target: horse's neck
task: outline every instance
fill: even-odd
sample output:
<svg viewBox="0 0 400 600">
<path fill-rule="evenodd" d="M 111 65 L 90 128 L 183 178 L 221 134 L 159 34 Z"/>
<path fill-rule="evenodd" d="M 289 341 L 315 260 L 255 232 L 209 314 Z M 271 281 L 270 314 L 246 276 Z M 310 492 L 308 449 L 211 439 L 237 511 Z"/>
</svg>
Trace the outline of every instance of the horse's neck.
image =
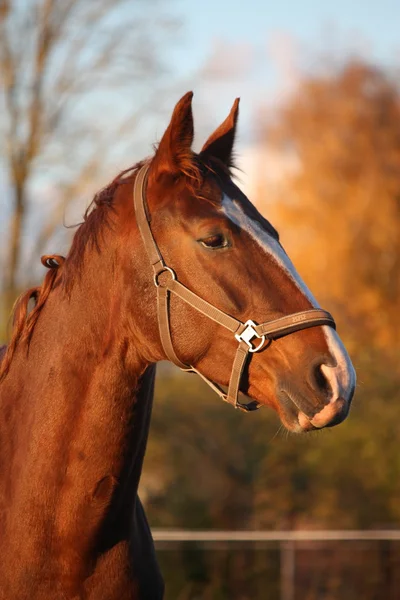
<svg viewBox="0 0 400 600">
<path fill-rule="evenodd" d="M 35 328 L 28 355 L 22 347 L 17 351 L 8 374 L 2 385 L 2 414 L 0 418 L 0 439 L 4 444 L 0 451 L 0 509 L 5 508 L 5 532 L 22 562 L 37 549 L 46 561 L 46 547 L 50 556 L 58 556 L 58 565 L 68 579 L 76 579 L 91 553 L 99 543 L 106 547 L 113 544 L 115 536 L 129 535 L 131 528 L 121 521 L 128 517 L 136 496 L 149 425 L 153 390 L 154 369 L 140 362 L 131 343 L 121 335 L 122 327 L 117 318 L 124 310 L 104 287 L 86 290 L 77 286 L 68 300 L 59 287 L 51 293 Z"/>
<path fill-rule="evenodd" d="M 128 441 L 124 464 L 121 470 L 119 484 L 109 508 L 108 514 L 102 526 L 102 530 L 98 545 L 98 551 L 103 551 L 121 539 L 129 533 L 133 534 L 134 521 L 133 504 L 135 500 L 145 453 L 150 424 L 151 412 L 153 400 L 155 375 L 156 367 L 154 365 L 149 367 L 139 381 L 136 391 L 136 398 L 134 414 L 131 427 L 128 433 Z"/>
</svg>

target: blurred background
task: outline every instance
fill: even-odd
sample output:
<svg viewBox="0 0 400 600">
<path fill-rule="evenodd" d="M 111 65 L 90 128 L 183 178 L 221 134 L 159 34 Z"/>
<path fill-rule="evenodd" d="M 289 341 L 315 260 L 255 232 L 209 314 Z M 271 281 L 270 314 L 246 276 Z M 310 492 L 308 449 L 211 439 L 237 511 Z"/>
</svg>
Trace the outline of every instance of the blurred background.
<svg viewBox="0 0 400 600">
<path fill-rule="evenodd" d="M 176 100 L 193 88 L 197 149 L 227 114 L 236 95 L 241 97 L 241 114 L 237 146 L 238 182 L 250 198 L 280 232 L 284 247 L 322 306 L 332 312 L 358 372 L 358 387 L 349 419 L 337 428 L 302 436 L 288 435 L 268 409 L 247 416 L 224 405 L 197 379 L 163 363 L 159 368 L 152 426 L 140 491 L 152 529 L 296 531 L 347 530 L 397 530 L 400 526 L 400 455 L 398 442 L 400 415 L 400 38 L 400 4 L 394 0 L 303 2 L 153 0 L 0 0 L 0 311 L 0 342 L 7 340 L 11 306 L 20 292 L 43 278 L 40 254 L 67 252 L 74 229 L 95 192 L 119 172 L 152 152 L 152 144 L 161 138 Z M 157 542 L 158 553 L 167 586 L 166 599 L 394 600 L 400 598 L 400 542 L 387 539 L 370 541 L 236 542 Z"/>
</svg>

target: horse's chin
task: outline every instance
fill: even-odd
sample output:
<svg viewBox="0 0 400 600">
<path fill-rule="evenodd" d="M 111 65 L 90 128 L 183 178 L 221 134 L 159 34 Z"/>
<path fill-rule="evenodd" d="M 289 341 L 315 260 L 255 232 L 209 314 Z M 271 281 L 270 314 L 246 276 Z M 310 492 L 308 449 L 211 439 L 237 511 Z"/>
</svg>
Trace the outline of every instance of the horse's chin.
<svg viewBox="0 0 400 600">
<path fill-rule="evenodd" d="M 282 423 L 289 432 L 296 433 L 305 433 L 311 431 L 319 429 L 313 425 L 308 417 L 304 413 L 300 411 L 296 418 L 287 419 L 284 414 L 280 414 L 280 418 Z"/>
<path fill-rule="evenodd" d="M 303 433 L 318 429 L 318 427 L 314 426 L 304 412 L 302 412 L 291 398 L 290 395 L 285 392 L 280 392 L 276 398 L 271 403 L 271 396 L 275 396 L 272 392 L 268 397 L 268 402 L 265 401 L 265 394 L 261 394 L 257 389 L 255 394 L 247 397 L 259 402 L 260 406 L 267 406 L 277 412 L 284 427 L 289 431 L 295 433 Z M 253 393 L 255 390 L 253 387 Z"/>
</svg>

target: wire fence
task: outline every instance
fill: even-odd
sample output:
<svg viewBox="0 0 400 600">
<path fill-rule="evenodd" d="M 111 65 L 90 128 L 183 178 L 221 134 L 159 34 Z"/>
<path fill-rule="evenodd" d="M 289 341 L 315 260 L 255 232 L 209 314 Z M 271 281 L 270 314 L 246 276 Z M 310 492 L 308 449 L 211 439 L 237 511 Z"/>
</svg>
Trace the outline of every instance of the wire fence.
<svg viewBox="0 0 400 600">
<path fill-rule="evenodd" d="M 174 530 L 154 529 L 153 535 L 158 553 L 164 560 L 168 590 L 168 570 L 186 569 L 188 581 L 178 589 L 178 583 L 169 598 L 218 598 L 294 600 L 400 600 L 400 530 L 286 531 L 246 531 Z M 226 578 L 224 583 L 225 595 L 214 595 L 209 591 L 213 586 L 213 570 L 216 580 Z M 173 552 L 175 558 L 169 560 Z"/>
</svg>

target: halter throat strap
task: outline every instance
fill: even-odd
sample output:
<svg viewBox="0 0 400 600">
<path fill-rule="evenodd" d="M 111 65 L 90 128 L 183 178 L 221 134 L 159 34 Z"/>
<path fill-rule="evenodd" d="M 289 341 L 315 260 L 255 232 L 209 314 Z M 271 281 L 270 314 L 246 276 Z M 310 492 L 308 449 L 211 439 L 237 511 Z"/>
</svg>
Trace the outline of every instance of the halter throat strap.
<svg viewBox="0 0 400 600">
<path fill-rule="evenodd" d="M 157 307 L 160 338 L 166 357 L 184 371 L 197 373 L 223 400 L 245 411 L 253 411 L 261 406 L 254 400 L 246 404 L 238 400 L 241 377 L 250 354 L 261 351 L 266 342 L 306 328 L 325 325 L 335 328 L 335 321 L 328 311 L 320 309 L 312 309 L 296 313 L 260 324 L 249 320 L 244 323 L 214 306 L 190 290 L 179 281 L 173 269 L 166 265 L 151 230 L 147 209 L 145 190 L 150 164 L 145 164 L 137 173 L 134 184 L 133 198 L 137 223 L 153 272 L 154 283 L 157 289 Z M 201 313 L 232 332 L 238 344 L 232 368 L 228 391 L 224 392 L 218 385 L 207 378 L 193 366 L 183 363 L 176 354 L 173 345 L 170 327 L 169 302 L 171 293 L 175 295 Z"/>
</svg>

